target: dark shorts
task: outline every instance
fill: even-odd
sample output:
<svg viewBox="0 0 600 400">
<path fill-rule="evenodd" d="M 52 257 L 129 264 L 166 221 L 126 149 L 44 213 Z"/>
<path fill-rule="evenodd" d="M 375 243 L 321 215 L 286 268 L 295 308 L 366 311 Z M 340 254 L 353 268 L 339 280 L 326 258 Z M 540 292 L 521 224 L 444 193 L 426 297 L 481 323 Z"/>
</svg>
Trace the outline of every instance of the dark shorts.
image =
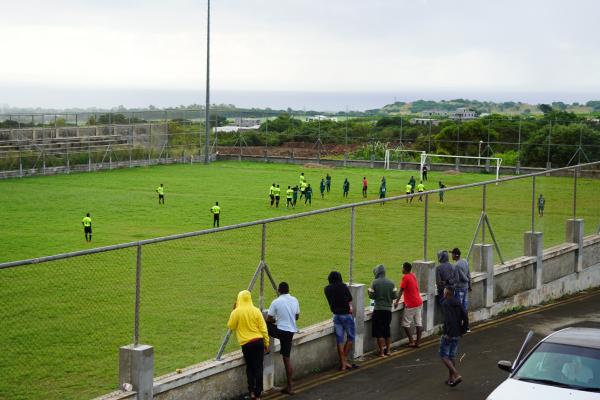
<svg viewBox="0 0 600 400">
<path fill-rule="evenodd" d="M 213 214 L 214 216 L 214 220 L 219 220 L 219 218 L 220 214 Z"/>
<path fill-rule="evenodd" d="M 459 337 L 450 337 L 443 334 L 440 340 L 440 344 L 439 351 L 440 357 L 444 358 L 455 359 L 457 354 L 458 349 Z"/>
<path fill-rule="evenodd" d="M 279 339 L 281 345 L 280 354 L 284 357 L 289 358 L 291 353 L 292 341 L 294 334 L 293 332 L 284 331 L 277 328 L 275 324 L 271 323 L 267 323 L 268 332 L 271 337 Z"/>
<path fill-rule="evenodd" d="M 385 310 L 374 310 L 373 313 L 371 322 L 372 324 L 372 337 L 377 338 L 389 338 L 391 335 L 390 330 L 390 326 L 392 318 L 392 312 Z"/>
<path fill-rule="evenodd" d="M 91 235 L 92 231 L 92 227 L 90 226 L 85 226 L 84 229 L 84 233 L 90 233 Z"/>
<path fill-rule="evenodd" d="M 164 195 L 162 194 L 157 195 L 159 196 L 159 199 L 164 199 Z"/>
</svg>

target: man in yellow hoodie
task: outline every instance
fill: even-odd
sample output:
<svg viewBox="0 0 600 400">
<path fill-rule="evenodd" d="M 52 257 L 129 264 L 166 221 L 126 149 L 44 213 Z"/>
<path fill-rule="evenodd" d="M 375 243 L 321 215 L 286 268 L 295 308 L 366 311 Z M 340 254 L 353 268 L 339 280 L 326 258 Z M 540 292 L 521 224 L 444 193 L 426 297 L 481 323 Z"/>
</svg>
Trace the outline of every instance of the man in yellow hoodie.
<svg viewBox="0 0 600 400">
<path fill-rule="evenodd" d="M 243 355 L 246 363 L 246 370 L 249 390 L 251 399 L 259 399 L 263 388 L 263 359 L 264 353 L 268 353 L 269 345 L 269 337 L 265 320 L 260 310 L 253 305 L 251 294 L 248 290 L 244 290 L 238 293 L 237 300 L 232 311 L 227 325 L 230 330 L 236 332 L 237 339 L 242 348 Z"/>
</svg>

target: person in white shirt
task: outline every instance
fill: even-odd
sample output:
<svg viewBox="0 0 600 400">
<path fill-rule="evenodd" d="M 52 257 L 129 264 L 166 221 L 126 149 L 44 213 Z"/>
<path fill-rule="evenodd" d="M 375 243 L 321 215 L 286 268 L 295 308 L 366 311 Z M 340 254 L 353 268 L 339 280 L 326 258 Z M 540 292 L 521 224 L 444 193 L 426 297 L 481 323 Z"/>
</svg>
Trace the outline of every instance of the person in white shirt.
<svg viewBox="0 0 600 400">
<path fill-rule="evenodd" d="M 280 353 L 282 356 L 287 378 L 287 386 L 281 392 L 289 395 L 294 394 L 292 387 L 292 378 L 293 370 L 290 357 L 293 335 L 298 331 L 296 322 L 299 318 L 300 309 L 298 300 L 289 294 L 289 286 L 287 282 L 280 282 L 278 289 L 279 296 L 272 302 L 268 311 L 267 322 L 267 326 L 270 336 L 280 340 L 281 348 Z"/>
</svg>

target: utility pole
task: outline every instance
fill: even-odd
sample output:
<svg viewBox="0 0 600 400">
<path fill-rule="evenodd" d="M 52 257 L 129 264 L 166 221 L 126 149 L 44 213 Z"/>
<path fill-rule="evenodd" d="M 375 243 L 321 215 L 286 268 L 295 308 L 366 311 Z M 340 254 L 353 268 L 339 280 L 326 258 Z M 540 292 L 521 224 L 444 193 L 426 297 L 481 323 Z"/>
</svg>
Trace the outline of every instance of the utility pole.
<svg viewBox="0 0 600 400">
<path fill-rule="evenodd" d="M 209 118 L 210 96 L 210 0 L 207 0 L 207 47 L 206 70 L 206 93 L 205 116 L 205 152 L 204 163 L 208 164 L 210 160 L 209 155 L 209 139 L 210 127 Z"/>
</svg>

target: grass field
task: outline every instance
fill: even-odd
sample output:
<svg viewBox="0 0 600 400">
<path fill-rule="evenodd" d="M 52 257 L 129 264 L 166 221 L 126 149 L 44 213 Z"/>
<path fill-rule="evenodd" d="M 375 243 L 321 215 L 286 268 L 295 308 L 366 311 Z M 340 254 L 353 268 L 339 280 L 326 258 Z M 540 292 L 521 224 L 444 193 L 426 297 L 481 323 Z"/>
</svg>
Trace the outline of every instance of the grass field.
<svg viewBox="0 0 600 400">
<path fill-rule="evenodd" d="M 370 180 L 370 199 L 375 198 L 383 171 L 368 169 L 324 169 L 257 163 L 220 162 L 209 165 L 177 165 L 0 181 L 3 214 L 0 220 L 0 258 L 3 262 L 209 228 L 213 223 L 208 209 L 217 200 L 222 207 L 222 225 L 231 224 L 360 201 L 360 182 L 363 175 Z M 135 248 L 0 271 L 3 283 L 0 287 L 1 317 L 0 399 L 72 399 L 96 396 L 115 388 L 118 365 L 118 347 L 132 342 L 135 283 Z M 260 259 L 260 226 L 143 247 L 140 341 L 155 346 L 155 374 L 163 374 L 214 356 L 225 331 L 225 325 L 235 294 L 247 285 Z M 328 318 L 329 312 L 321 291 L 329 271 L 336 267 L 347 280 L 350 227 L 350 210 L 341 211 L 267 225 L 267 261 L 276 280 L 287 280 L 302 306 L 301 327 Z M 371 269 L 379 262 L 387 265 L 391 279 L 399 280 L 401 262 L 423 258 L 423 203 L 401 201 L 357 208 L 354 281 L 367 283 L 372 279 Z M 481 211 L 482 188 L 446 192 L 446 204 L 430 198 L 428 259 L 434 259 L 436 249 L 469 246 Z M 530 229 L 531 178 L 488 187 L 488 214 L 506 260 L 522 254 L 522 233 Z M 545 217 L 535 217 L 536 229 L 544 232 L 545 248 L 564 241 L 566 219 L 571 217 L 572 178 L 538 177 L 537 188 L 547 199 Z M 302 169 L 315 190 L 312 207 L 301 205 L 294 211 L 268 207 L 268 188 L 273 181 L 284 187 L 295 184 Z M 597 201 L 600 190 L 598 182 L 580 178 L 578 186 L 578 216 L 586 219 L 586 234 L 596 231 L 600 213 Z M 433 173 L 428 184 L 434 187 L 439 179 L 449 186 L 485 180 L 491 175 Z M 385 171 L 389 196 L 400 195 L 412 171 Z M 93 215 L 94 240 L 91 246 L 85 243 L 80 220 L 87 211 Z M 321 200 L 317 184 L 327 171 L 333 176 L 332 192 Z M 166 205 L 159 207 L 154 189 L 164 182 Z M 341 197 L 341 183 L 346 176 L 352 182 L 348 200 Z M 236 343 L 230 343 L 228 350 L 237 349 Z M 274 296 L 268 291 L 267 305 Z"/>
</svg>

